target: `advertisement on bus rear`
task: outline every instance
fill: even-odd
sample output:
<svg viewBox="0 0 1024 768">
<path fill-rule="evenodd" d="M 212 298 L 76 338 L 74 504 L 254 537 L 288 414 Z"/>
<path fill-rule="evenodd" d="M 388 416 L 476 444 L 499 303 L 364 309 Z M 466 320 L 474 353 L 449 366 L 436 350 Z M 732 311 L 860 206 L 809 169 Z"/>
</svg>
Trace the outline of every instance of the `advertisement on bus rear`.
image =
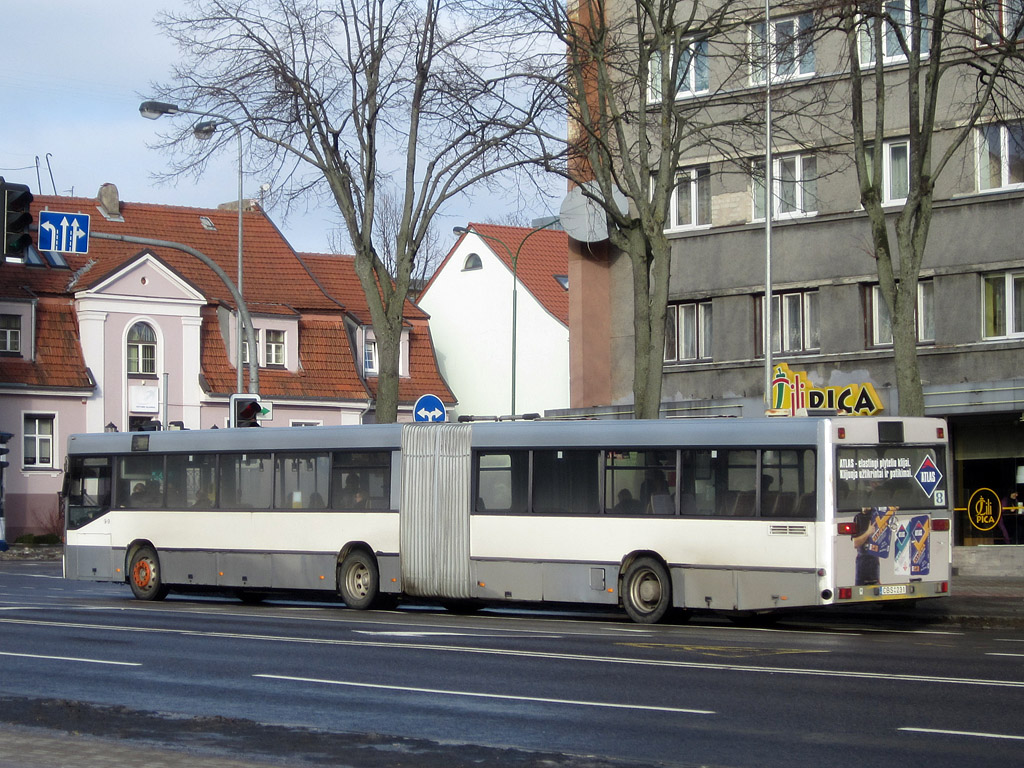
<svg viewBox="0 0 1024 768">
<path fill-rule="evenodd" d="M 901 596 L 913 594 L 914 590 L 907 588 L 908 583 L 925 580 L 932 575 L 934 536 L 933 519 L 941 518 L 944 533 L 948 534 L 948 502 L 945 449 L 940 446 L 900 446 L 844 447 L 837 449 L 836 476 L 836 516 L 838 523 L 836 550 L 837 584 L 876 588 L 859 591 L 862 596 Z M 945 570 L 948 538 L 946 534 L 941 561 Z M 944 570 L 938 577 L 948 578 Z"/>
</svg>

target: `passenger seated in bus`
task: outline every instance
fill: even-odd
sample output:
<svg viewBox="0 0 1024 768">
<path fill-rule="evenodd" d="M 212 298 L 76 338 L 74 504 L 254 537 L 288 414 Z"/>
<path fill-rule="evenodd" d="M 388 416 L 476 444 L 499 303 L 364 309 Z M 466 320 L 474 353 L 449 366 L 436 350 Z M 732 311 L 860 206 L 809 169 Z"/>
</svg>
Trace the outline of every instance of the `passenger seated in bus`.
<svg viewBox="0 0 1024 768">
<path fill-rule="evenodd" d="M 326 508 L 326 504 L 322 495 L 317 492 L 313 492 L 309 497 L 308 508 L 315 509 L 321 509 Z"/>
<path fill-rule="evenodd" d="M 641 494 L 647 498 L 645 507 L 648 514 L 671 514 L 674 507 L 668 483 L 662 470 L 652 469 L 647 471 L 645 481 L 641 489 Z"/>
<path fill-rule="evenodd" d="M 618 502 L 614 507 L 612 511 L 616 514 L 638 514 L 642 512 L 643 507 L 639 500 L 635 499 L 629 489 L 623 487 L 618 494 Z"/>
<path fill-rule="evenodd" d="M 155 500 L 159 499 L 159 489 L 155 492 L 144 482 L 137 482 L 134 487 L 131 494 L 129 505 L 134 508 L 141 508 L 154 505 Z"/>
<path fill-rule="evenodd" d="M 213 506 L 211 493 L 206 489 L 200 489 L 197 493 L 192 507 L 196 509 L 207 509 Z"/>
<path fill-rule="evenodd" d="M 360 508 L 357 504 L 357 498 L 361 495 L 365 501 L 365 496 L 361 490 L 361 481 L 358 475 L 354 473 L 349 473 L 346 477 L 344 489 L 342 495 L 342 504 L 343 508 Z"/>
</svg>

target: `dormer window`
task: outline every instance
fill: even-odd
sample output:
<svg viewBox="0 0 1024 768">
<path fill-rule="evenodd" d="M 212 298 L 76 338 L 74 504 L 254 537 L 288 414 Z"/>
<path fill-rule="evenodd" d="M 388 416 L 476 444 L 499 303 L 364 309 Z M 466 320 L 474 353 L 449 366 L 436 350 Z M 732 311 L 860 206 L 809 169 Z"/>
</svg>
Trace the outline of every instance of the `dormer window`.
<svg viewBox="0 0 1024 768">
<path fill-rule="evenodd" d="M 376 341 L 368 338 L 364 342 L 364 375 L 378 375 L 378 354 Z"/>
<path fill-rule="evenodd" d="M 464 263 L 463 271 L 469 271 L 482 269 L 482 261 L 480 257 L 477 253 L 473 252 L 468 255 Z"/>
<path fill-rule="evenodd" d="M 21 350 L 21 316 L 12 314 L 2 314 L 0 317 L 0 353 L 20 354 Z"/>
</svg>

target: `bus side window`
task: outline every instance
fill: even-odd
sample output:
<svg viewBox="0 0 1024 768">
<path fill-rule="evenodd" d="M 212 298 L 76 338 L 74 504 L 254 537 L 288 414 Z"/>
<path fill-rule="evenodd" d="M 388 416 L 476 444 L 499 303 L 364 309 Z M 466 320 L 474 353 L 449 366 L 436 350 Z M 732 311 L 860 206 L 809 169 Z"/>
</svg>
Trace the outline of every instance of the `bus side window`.
<svg viewBox="0 0 1024 768">
<path fill-rule="evenodd" d="M 393 509 L 391 494 L 391 453 L 386 451 L 338 451 L 333 453 L 330 487 L 330 508 L 338 510 L 355 510 L 364 509 L 387 510 Z"/>
<path fill-rule="evenodd" d="M 595 450 L 539 450 L 533 452 L 533 471 L 532 506 L 534 513 L 554 515 L 593 515 L 600 513 L 599 484 L 599 468 L 600 452 Z"/>
<path fill-rule="evenodd" d="M 162 455 L 139 454 L 139 455 L 121 457 L 118 467 L 118 506 L 140 509 L 164 509 L 164 459 Z"/>
</svg>

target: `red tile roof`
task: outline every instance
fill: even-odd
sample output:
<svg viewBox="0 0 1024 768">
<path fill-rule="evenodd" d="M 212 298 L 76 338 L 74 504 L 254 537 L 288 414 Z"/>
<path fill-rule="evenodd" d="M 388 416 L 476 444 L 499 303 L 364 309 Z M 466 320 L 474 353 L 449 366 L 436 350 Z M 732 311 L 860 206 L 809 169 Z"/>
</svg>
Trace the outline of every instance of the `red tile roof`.
<svg viewBox="0 0 1024 768">
<path fill-rule="evenodd" d="M 511 271 L 513 267 L 513 255 L 518 252 L 516 273 L 523 286 L 556 318 L 568 327 L 569 320 L 569 293 L 554 277 L 568 275 L 568 236 L 564 231 L 551 229 L 536 229 L 488 224 L 470 223 L 469 228 L 481 237 L 490 249 Z M 453 248 L 435 274 L 443 268 L 455 249 Z M 429 282 L 423 293 L 429 290 Z"/>
<path fill-rule="evenodd" d="M 31 208 L 36 221 L 40 210 L 90 214 L 91 239 L 87 255 L 65 255 L 69 269 L 8 263 L 0 265 L 0 298 L 40 299 L 36 364 L 10 357 L 0 361 L 0 382 L 72 387 L 91 387 L 79 342 L 71 294 L 95 287 L 144 252 L 150 252 L 207 298 L 202 334 L 201 369 L 211 392 L 225 394 L 234 391 L 236 374 L 229 362 L 214 306 L 236 307 L 229 290 L 213 270 L 189 253 L 170 247 L 137 244 L 97 237 L 99 233 L 183 243 L 205 254 L 233 279 L 237 272 L 237 211 L 121 202 L 119 219 L 105 216 L 94 198 L 36 195 Z M 369 314 L 350 257 L 310 255 L 299 257 L 265 214 L 254 205 L 243 213 L 243 295 L 252 315 L 299 315 L 300 371 L 260 368 L 261 393 L 271 396 L 311 399 L 366 399 L 368 392 L 357 371 L 342 312 L 348 312 L 356 322 L 369 324 Z M 411 401 L 428 390 L 455 401 L 440 376 L 429 337 L 422 311 L 407 303 L 407 318 L 413 325 L 412 376 L 402 382 L 402 399 Z"/>
<path fill-rule="evenodd" d="M 421 395 L 428 392 L 436 395 L 445 403 L 456 403 L 455 397 L 440 373 L 425 313 L 410 302 L 406 302 L 404 314 L 405 320 L 410 329 L 410 365 L 409 376 L 399 381 L 399 403 L 411 404 Z M 339 301 L 359 324 L 369 325 L 369 312 L 367 302 L 355 272 L 355 260 L 353 256 L 301 253 L 300 257 L 323 288 L 326 293 Z M 376 378 L 370 377 L 366 384 L 376 394 Z"/>
<path fill-rule="evenodd" d="M 18 384 L 34 387 L 82 389 L 91 390 L 94 385 L 87 371 L 79 342 L 77 321 L 73 304 L 69 299 L 41 297 L 35 308 L 36 330 L 33 360 L 17 357 L 0 357 L 0 384 Z M 15 271 L 15 265 L 3 264 L 0 268 L 0 273 Z M 22 337 L 24 343 L 28 344 L 29 334 L 24 333 Z"/>
</svg>

